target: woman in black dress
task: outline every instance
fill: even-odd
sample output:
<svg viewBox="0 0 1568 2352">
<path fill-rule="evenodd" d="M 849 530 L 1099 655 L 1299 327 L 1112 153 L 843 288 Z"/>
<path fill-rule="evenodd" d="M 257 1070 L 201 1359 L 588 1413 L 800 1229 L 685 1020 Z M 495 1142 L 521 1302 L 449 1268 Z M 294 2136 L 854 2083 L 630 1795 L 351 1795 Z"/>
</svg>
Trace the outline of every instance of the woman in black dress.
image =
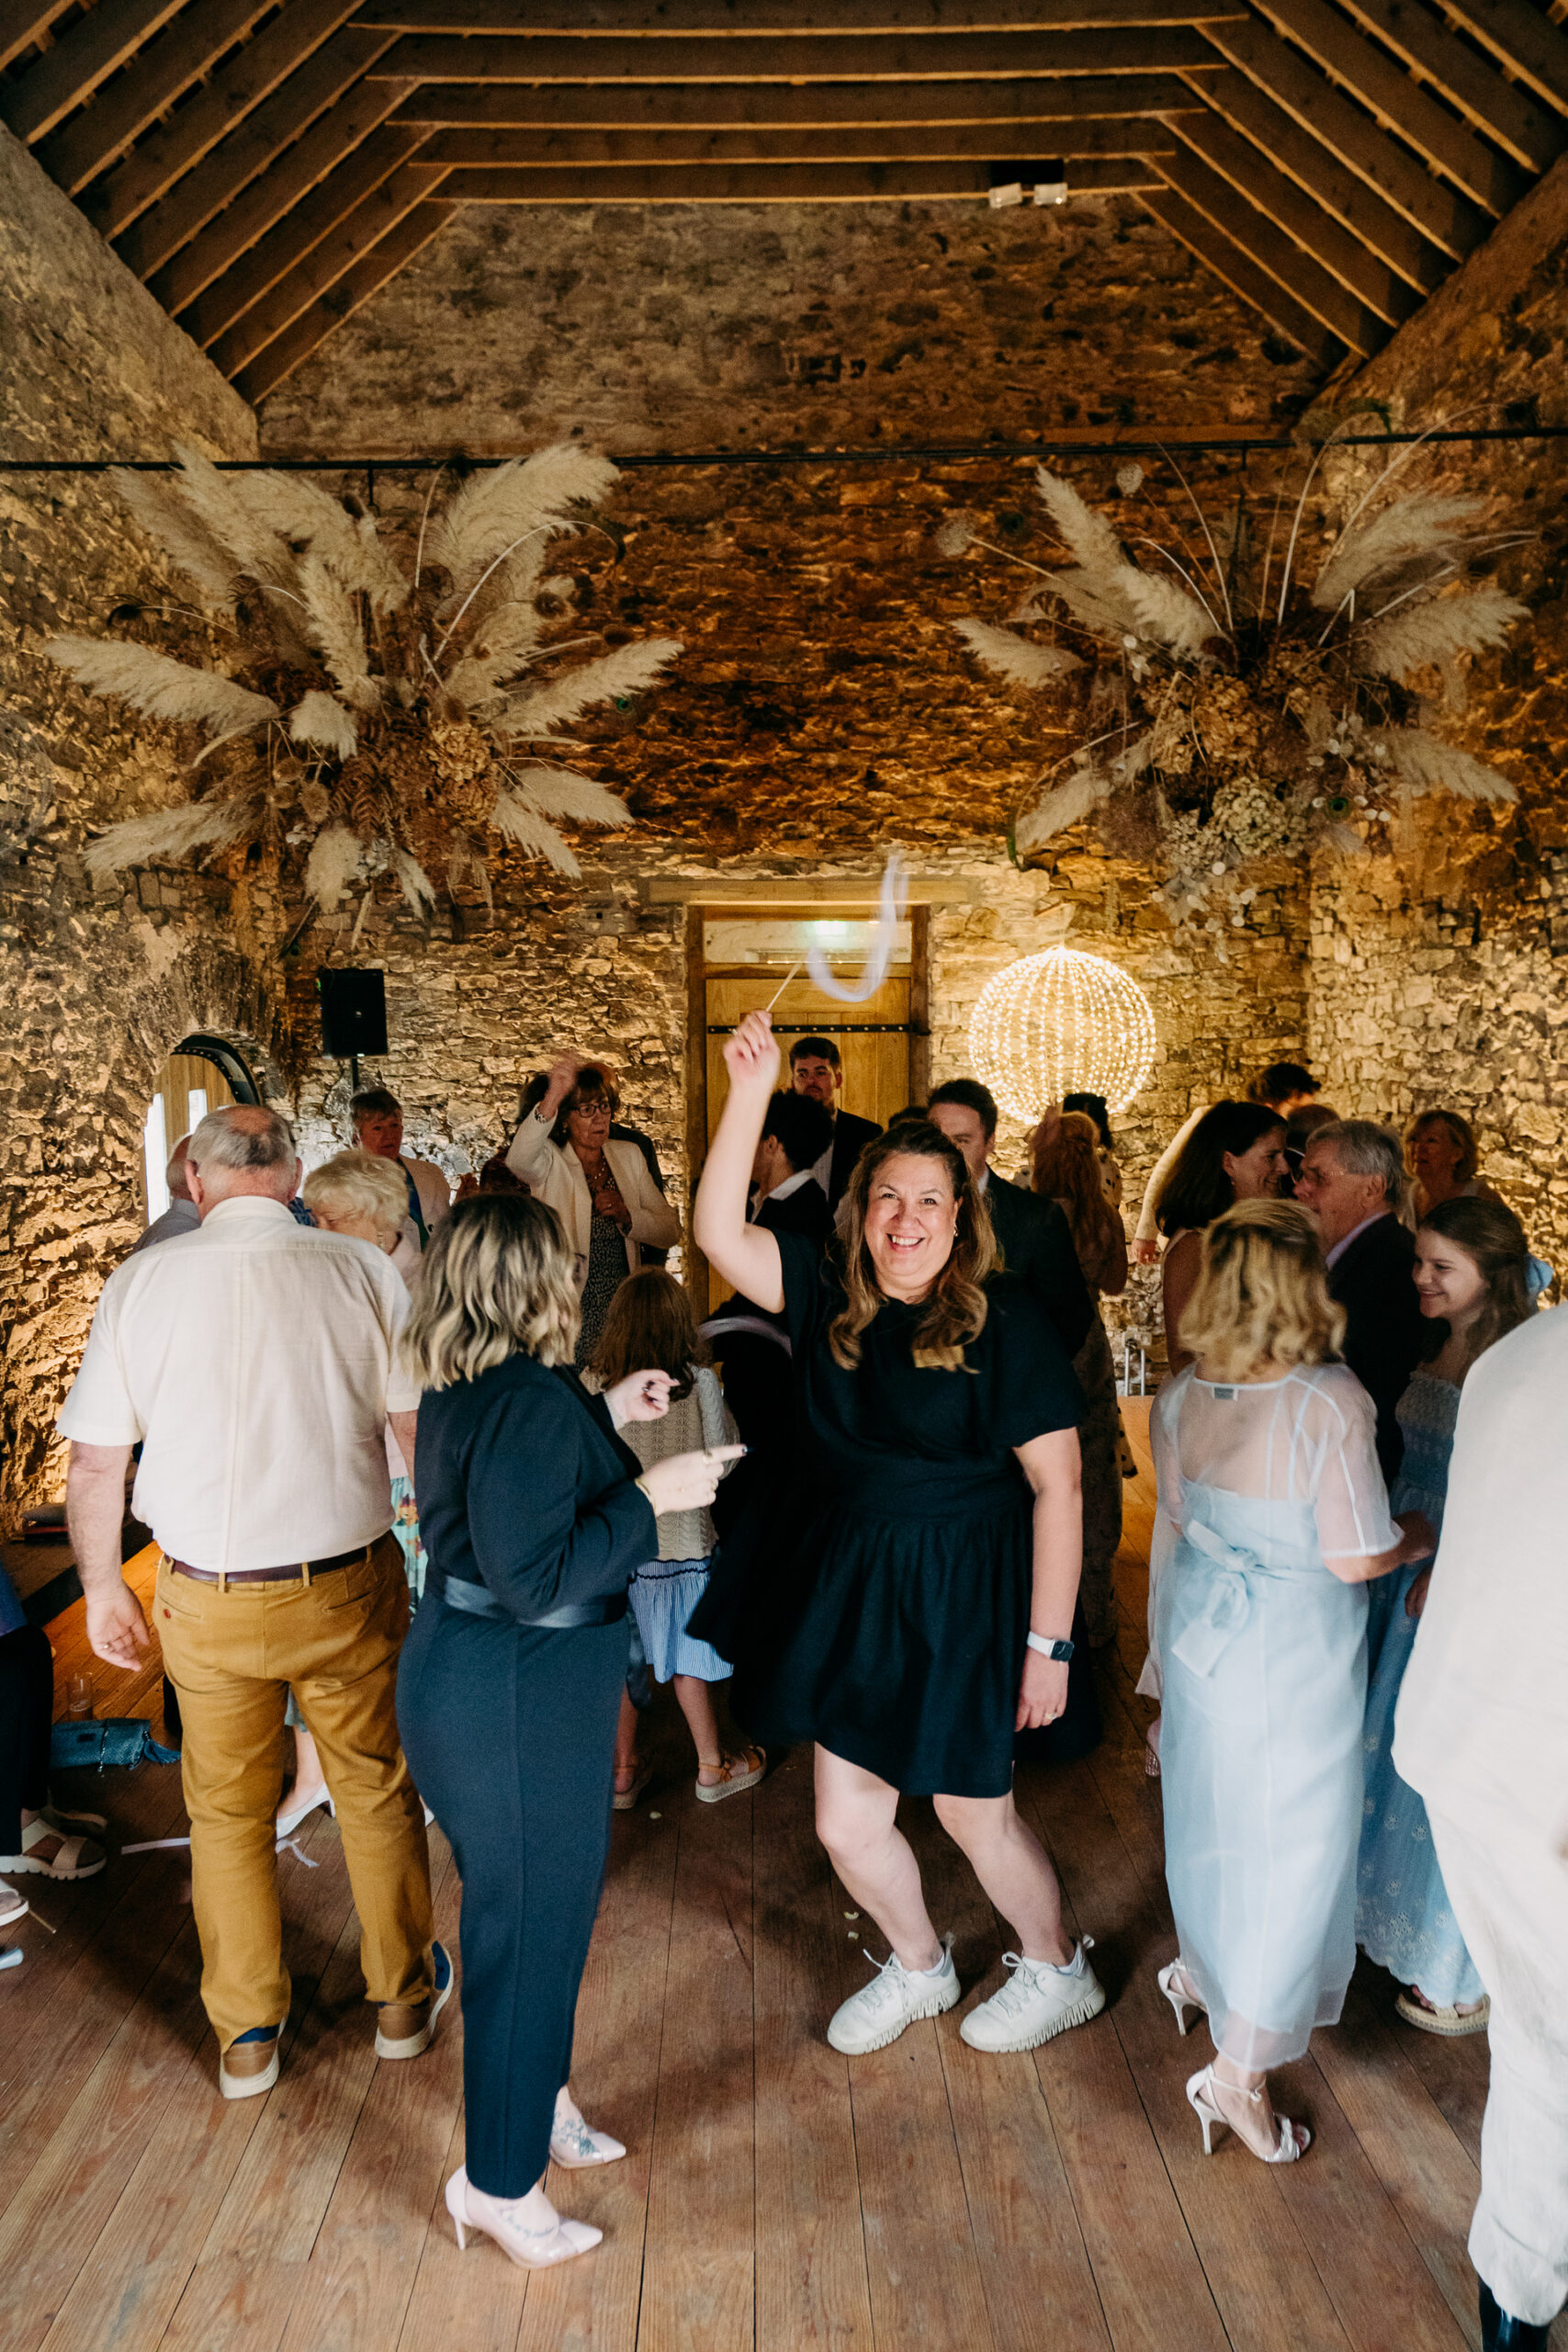
<svg viewBox="0 0 1568 2352">
<path fill-rule="evenodd" d="M 838 2009 L 828 2039 L 852 2055 L 885 2046 L 913 2020 L 953 2007 L 961 1996 L 949 1945 L 933 1931 L 913 1853 L 895 1825 L 899 1793 L 927 1793 L 995 1905 L 1020 1932 L 1010 1981 L 964 2020 L 964 2039 L 987 2052 L 1029 2048 L 1099 2012 L 1104 1998 L 1082 1951 L 1062 1931 L 1059 1889 L 1047 1856 L 1016 1813 L 1010 1790 L 1014 1731 L 1055 1721 L 1065 1708 L 1081 1544 L 1077 1382 L 1045 1317 L 1021 1284 L 997 1272 L 989 1219 L 958 1148 L 929 1123 L 904 1125 L 869 1147 L 855 1170 L 840 1259 L 746 1222 L 747 1182 L 779 1060 L 768 1019 L 750 1014 L 724 1049 L 731 1088 L 696 1200 L 694 1233 L 716 1270 L 765 1311 L 786 1315 L 796 1374 L 792 1527 L 775 1512 L 772 1546 L 747 1561 L 743 1589 L 716 1577 L 693 1625 L 737 1662 L 731 1709 L 749 1734 L 769 1742 L 816 1741 L 818 1831 L 847 1888 L 893 1948 L 874 1983 Z"/>
<path fill-rule="evenodd" d="M 461 1880 L 467 2160 L 446 2188 L 460 2244 L 468 2226 L 486 2231 L 524 2267 L 552 2266 L 599 2243 L 599 2230 L 558 2216 L 542 2184 L 548 2158 L 571 2167 L 615 2161 L 626 2149 L 585 2124 L 568 2090 L 575 2005 L 599 1896 L 607 1845 L 615 1726 L 626 1663 L 626 1590 L 631 1573 L 657 1551 L 657 1515 L 709 1505 L 735 1446 L 675 1455 L 646 1471 L 615 1432 L 622 1423 L 661 1417 L 672 1382 L 663 1372 L 638 1372 L 592 1399 L 570 1370 L 580 1313 L 571 1257 L 554 1211 L 524 1194 L 479 1193 L 457 1204 L 423 1258 L 403 1347 L 424 1387 L 415 1440 L 422 1532 L 430 1557 L 423 1600 L 400 1659 L 397 1714 L 415 1782 L 450 1840 Z"/>
</svg>

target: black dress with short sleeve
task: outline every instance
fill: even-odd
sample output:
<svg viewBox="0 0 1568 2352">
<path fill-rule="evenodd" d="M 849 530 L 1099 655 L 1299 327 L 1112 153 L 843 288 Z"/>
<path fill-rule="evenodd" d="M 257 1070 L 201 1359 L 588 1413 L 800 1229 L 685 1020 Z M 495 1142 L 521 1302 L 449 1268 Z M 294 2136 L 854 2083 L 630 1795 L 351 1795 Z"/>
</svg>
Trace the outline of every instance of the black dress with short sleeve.
<svg viewBox="0 0 1568 2352">
<path fill-rule="evenodd" d="M 817 1246 L 784 1231 L 778 1238 L 795 1375 L 795 1429 L 785 1470 L 763 1514 L 729 1546 L 692 1627 L 736 1664 L 731 1710 L 749 1736 L 770 1745 L 810 1739 L 908 1792 L 995 1797 L 1010 1789 L 1015 1716 L 1032 1597 L 1032 1495 L 1012 1450 L 1041 1434 L 1075 1426 L 1083 1408 L 1070 1363 L 1041 1307 L 1020 1282 L 1002 1272 L 987 1283 L 988 1316 L 960 1372 L 916 1367 L 911 1340 L 925 1309 L 886 1301 L 861 1337 L 861 1364 L 848 1371 L 833 1360 L 828 1330 L 847 1302 L 840 1274 Z"/>
</svg>

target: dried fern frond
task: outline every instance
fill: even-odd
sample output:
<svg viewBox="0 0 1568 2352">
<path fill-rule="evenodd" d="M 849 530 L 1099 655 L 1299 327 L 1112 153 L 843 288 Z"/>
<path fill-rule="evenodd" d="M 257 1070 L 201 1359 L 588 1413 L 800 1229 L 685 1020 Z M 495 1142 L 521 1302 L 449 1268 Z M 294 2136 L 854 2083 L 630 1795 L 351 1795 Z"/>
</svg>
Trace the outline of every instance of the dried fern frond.
<svg viewBox="0 0 1568 2352">
<path fill-rule="evenodd" d="M 1060 570 L 1050 576 L 1049 590 L 1066 605 L 1073 619 L 1090 633 L 1116 637 L 1142 633 L 1139 616 L 1120 588 L 1117 576 L 1125 567 L 1119 565 L 1115 572 L 1080 568 Z"/>
<path fill-rule="evenodd" d="M 1127 784 L 1136 779 L 1150 765 L 1155 751 L 1155 735 L 1152 728 L 1113 758 L 1110 763 L 1111 777 L 1117 784 Z"/>
<path fill-rule="evenodd" d="M 511 600 L 496 606 L 470 634 L 467 650 L 446 676 L 446 688 L 453 700 L 466 709 L 479 707 L 489 701 L 530 662 L 538 649 L 543 624 L 532 602 Z"/>
<path fill-rule="evenodd" d="M 195 668 L 148 649 L 118 640 L 98 640 L 70 634 L 51 638 L 43 649 L 51 660 L 76 677 L 87 690 L 124 699 L 151 717 L 194 723 L 225 730 L 246 731 L 277 714 L 277 704 L 222 676 Z"/>
<path fill-rule="evenodd" d="M 1472 755 L 1416 728 L 1398 727 L 1381 730 L 1367 730 L 1364 741 L 1374 748 L 1380 744 L 1387 749 L 1389 767 L 1417 792 L 1445 791 L 1469 800 L 1508 804 L 1517 799 L 1517 789 L 1507 777 Z"/>
<path fill-rule="evenodd" d="M 1117 575 L 1117 584 L 1138 617 L 1142 633 L 1155 639 L 1181 658 L 1195 659 L 1209 639 L 1221 633 L 1205 607 L 1161 573 L 1142 571 L 1124 565 Z"/>
<path fill-rule="evenodd" d="M 1329 553 L 1312 589 L 1311 602 L 1320 610 L 1335 611 L 1351 592 L 1393 567 L 1420 557 L 1437 555 L 1452 547 L 1461 525 L 1474 520 L 1485 503 L 1472 495 L 1450 496 L 1419 492 L 1402 498 L 1370 521 L 1347 530 Z"/>
<path fill-rule="evenodd" d="M 387 851 L 389 866 L 399 882 L 406 900 L 415 914 L 423 918 L 435 904 L 435 890 L 423 868 L 410 852 L 397 844 L 388 844 Z"/>
<path fill-rule="evenodd" d="M 1105 518 L 1088 506 L 1071 484 L 1042 465 L 1037 468 L 1037 483 L 1041 496 L 1062 539 L 1085 571 L 1112 573 L 1125 562 L 1119 535 Z"/>
<path fill-rule="evenodd" d="M 156 861 L 175 862 L 200 847 L 233 842 L 256 820 L 257 803 L 246 797 L 191 803 L 120 821 L 87 846 L 84 861 L 89 875 L 101 879 L 118 871 Z"/>
<path fill-rule="evenodd" d="M 246 478 L 226 479 L 199 450 L 184 444 L 176 446 L 181 463 L 178 489 L 209 531 L 231 553 L 237 568 L 259 582 L 292 586 L 295 571 L 292 553 L 283 537 L 253 512 L 242 485 Z"/>
<path fill-rule="evenodd" d="M 349 828 L 340 822 L 326 825 L 317 834 L 307 860 L 304 877 L 306 891 L 324 910 L 335 909 L 348 887 L 363 873 L 366 846 Z"/>
<path fill-rule="evenodd" d="M 572 771 L 543 764 L 530 764 L 513 771 L 512 785 L 525 805 L 543 816 L 617 829 L 633 821 L 626 802 L 606 787 Z"/>
<path fill-rule="evenodd" d="M 1081 658 L 1059 647 L 1037 645 L 1006 629 L 976 618 L 966 618 L 953 625 L 980 661 L 1009 682 L 1028 687 L 1041 687 L 1066 673 L 1083 667 Z"/>
<path fill-rule="evenodd" d="M 1110 796 L 1111 781 L 1089 764 L 1077 771 L 1048 793 L 1020 818 L 1013 831 L 1018 854 L 1025 854 L 1065 830 L 1082 820 L 1093 808 Z"/>
<path fill-rule="evenodd" d="M 236 492 L 257 521 L 288 540 L 302 542 L 329 567 L 345 587 L 367 594 L 375 610 L 385 613 L 398 609 L 411 592 L 409 582 L 378 537 L 373 516 L 354 519 L 335 498 L 301 476 L 268 471 L 237 478 Z"/>
<path fill-rule="evenodd" d="M 546 734 L 573 719 L 584 710 L 613 698 L 631 698 L 656 684 L 660 672 L 682 650 L 681 641 L 670 639 L 649 639 L 627 644 L 600 658 L 576 666 L 505 709 L 493 723 L 497 731 Z"/>
<path fill-rule="evenodd" d="M 191 585 L 203 606 L 210 613 L 231 617 L 234 610 L 237 568 L 229 552 L 172 487 L 156 477 L 112 468 L 108 475 L 127 509 L 151 537 L 155 539 Z"/>
<path fill-rule="evenodd" d="M 288 718 L 288 732 L 294 742 L 313 745 L 344 761 L 354 756 L 358 747 L 357 727 L 352 713 L 333 696 L 320 689 L 307 693 Z"/>
<path fill-rule="evenodd" d="M 493 828 L 528 854 L 542 856 L 559 872 L 575 878 L 581 873 L 579 863 L 557 830 L 512 791 L 504 790 L 498 795 L 491 820 Z"/>
<path fill-rule="evenodd" d="M 430 527 L 426 544 L 427 559 L 448 571 L 459 595 L 509 547 L 530 532 L 564 527 L 573 503 L 600 503 L 618 478 L 618 469 L 600 453 L 564 442 L 493 469 L 478 472 L 466 482 Z"/>
<path fill-rule="evenodd" d="M 1459 654 L 1475 652 L 1502 642 L 1514 623 L 1528 616 L 1529 606 L 1492 583 L 1464 593 L 1435 597 L 1404 606 L 1368 629 L 1356 649 L 1359 668 L 1400 681 L 1425 665 L 1445 670 Z"/>
<path fill-rule="evenodd" d="M 368 674 L 364 635 L 353 597 L 319 555 L 305 555 L 299 567 L 299 587 L 305 605 L 305 627 L 312 643 L 318 648 L 344 698 L 356 708 L 373 712 L 380 708 L 379 692 Z"/>
</svg>

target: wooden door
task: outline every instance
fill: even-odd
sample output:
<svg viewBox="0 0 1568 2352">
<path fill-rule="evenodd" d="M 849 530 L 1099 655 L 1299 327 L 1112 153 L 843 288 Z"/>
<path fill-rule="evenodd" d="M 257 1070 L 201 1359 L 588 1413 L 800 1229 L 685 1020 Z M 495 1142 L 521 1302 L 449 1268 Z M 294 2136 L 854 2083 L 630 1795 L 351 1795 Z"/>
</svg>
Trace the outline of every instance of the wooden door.
<svg viewBox="0 0 1568 2352">
<path fill-rule="evenodd" d="M 204 1056 L 177 1053 L 169 1057 L 158 1074 L 144 1131 L 142 1200 L 144 1220 L 149 1223 L 168 1205 L 164 1170 L 175 1145 L 209 1112 L 236 1101 L 235 1094 L 220 1067 Z"/>
</svg>

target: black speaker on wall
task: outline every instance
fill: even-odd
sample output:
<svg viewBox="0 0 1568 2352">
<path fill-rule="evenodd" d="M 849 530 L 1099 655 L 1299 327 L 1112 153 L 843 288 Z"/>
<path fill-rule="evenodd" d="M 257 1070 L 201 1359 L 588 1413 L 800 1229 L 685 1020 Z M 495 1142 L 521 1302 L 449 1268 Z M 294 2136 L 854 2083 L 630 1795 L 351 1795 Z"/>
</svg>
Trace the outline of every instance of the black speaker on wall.
<svg viewBox="0 0 1568 2352">
<path fill-rule="evenodd" d="M 355 1061 L 363 1057 L 385 1057 L 389 1051 L 384 973 L 378 969 L 321 969 L 317 973 L 317 989 L 321 1006 L 322 1049 L 327 1057 Z"/>
</svg>

